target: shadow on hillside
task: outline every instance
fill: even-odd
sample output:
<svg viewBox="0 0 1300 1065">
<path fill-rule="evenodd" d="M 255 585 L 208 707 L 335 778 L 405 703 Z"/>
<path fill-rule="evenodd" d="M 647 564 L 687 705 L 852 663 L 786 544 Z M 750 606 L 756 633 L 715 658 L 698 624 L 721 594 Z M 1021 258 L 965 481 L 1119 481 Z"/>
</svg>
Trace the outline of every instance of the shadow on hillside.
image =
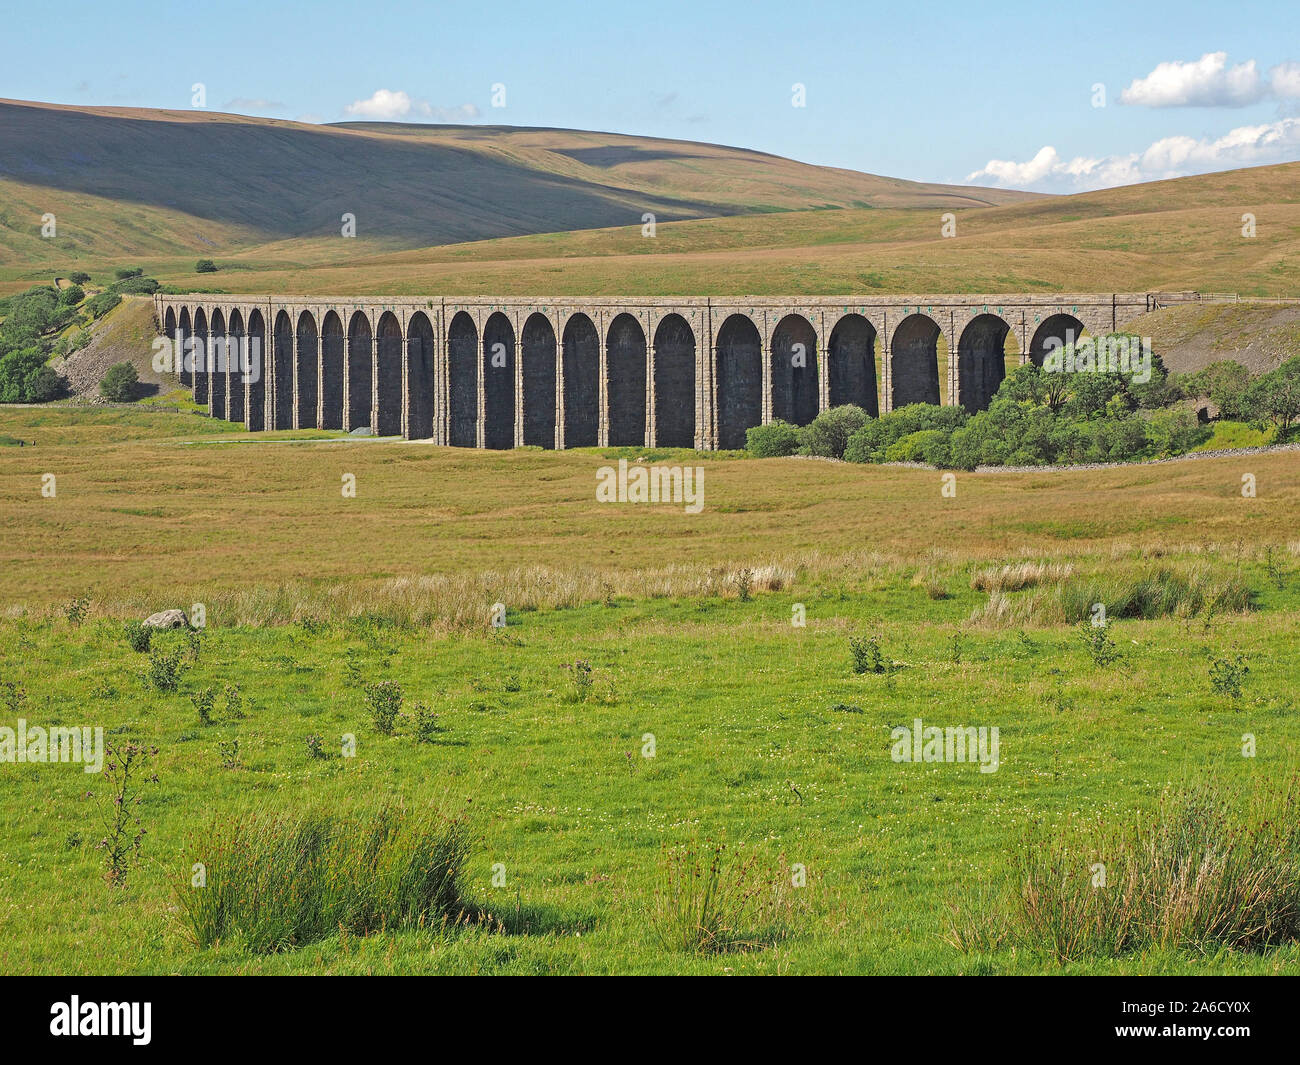
<svg viewBox="0 0 1300 1065">
<path fill-rule="evenodd" d="M 642 192 L 547 173 L 475 151 L 436 143 L 394 140 L 336 128 L 273 125 L 197 113 L 193 119 L 168 121 L 86 113 L 0 102 L 0 178 L 171 209 L 218 222 L 251 227 L 277 238 L 339 235 L 343 213 L 355 214 L 358 235 L 391 239 L 413 247 L 535 233 L 639 223 L 642 213 L 650 210 L 664 220 L 739 213 L 737 208 L 648 196 Z"/>
</svg>

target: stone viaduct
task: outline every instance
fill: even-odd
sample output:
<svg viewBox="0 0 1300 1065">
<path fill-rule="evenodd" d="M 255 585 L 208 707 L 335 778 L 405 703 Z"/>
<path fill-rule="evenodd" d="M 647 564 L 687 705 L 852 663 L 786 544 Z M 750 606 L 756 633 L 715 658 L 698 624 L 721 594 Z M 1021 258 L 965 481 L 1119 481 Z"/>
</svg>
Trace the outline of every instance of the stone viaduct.
<svg viewBox="0 0 1300 1065">
<path fill-rule="evenodd" d="M 1041 361 L 1052 340 L 1114 331 L 1136 315 L 1193 293 L 948 296 L 667 298 L 653 299 L 419 298 L 199 295 L 155 296 L 158 321 L 165 334 L 206 353 L 180 369 L 181 381 L 214 416 L 243 423 L 252 431 L 293 428 L 357 429 L 463 447 L 683 446 L 708 449 L 744 447 L 746 429 L 778 418 L 804 425 L 828 407 L 852 402 L 874 415 L 914 402 L 961 404 L 972 412 L 988 407 L 1009 362 Z M 255 353 L 254 371 L 245 373 L 239 362 L 210 356 L 235 341 Z"/>
</svg>

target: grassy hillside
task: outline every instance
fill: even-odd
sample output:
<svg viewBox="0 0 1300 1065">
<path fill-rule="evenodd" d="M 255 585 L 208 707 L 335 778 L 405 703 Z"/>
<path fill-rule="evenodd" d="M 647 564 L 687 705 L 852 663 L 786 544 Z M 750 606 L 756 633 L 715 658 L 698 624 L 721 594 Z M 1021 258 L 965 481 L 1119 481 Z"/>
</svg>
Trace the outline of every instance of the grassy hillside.
<svg viewBox="0 0 1300 1065">
<path fill-rule="evenodd" d="M 102 725 L 110 742 L 157 745 L 137 813 L 148 836 L 123 888 L 105 883 L 99 816 L 114 807 L 110 781 L 73 765 L 6 765 L 0 847 L 11 903 L 0 912 L 0 969 L 10 974 L 92 972 L 1296 973 L 1297 944 L 1231 950 L 1211 937 L 1057 960 L 1048 941 L 1003 939 L 995 908 L 1037 826 L 1057 845 L 1090 825 L 1120 836 L 1149 820 L 1165 786 L 1214 778 L 1223 787 L 1286 792 L 1297 764 L 1299 663 L 1290 651 L 1300 606 L 1294 458 L 1279 454 L 1115 470 L 959 476 L 956 498 L 944 498 L 934 471 L 676 454 L 705 468 L 705 510 L 593 504 L 594 470 L 614 453 L 478 453 L 379 441 L 293 442 L 286 433 L 257 438 L 199 417 L 45 409 L 0 412 L 0 437 L 35 441 L 36 447 L 0 447 L 0 520 L 5 526 L 0 665 L 6 724 Z M 366 936 L 333 931 L 263 954 L 234 934 L 208 949 L 188 941 L 175 895 L 200 862 L 216 878 L 229 860 L 211 846 L 213 826 L 319 810 L 369 821 L 385 801 L 461 815 L 473 838 L 460 882 L 464 920 L 425 928 L 372 927 Z M 762 902 L 738 916 L 731 949 L 695 952 L 660 935 L 681 847 L 708 860 L 709 841 L 725 841 L 724 885 Z M 1000 768 L 893 762 L 890 730 L 919 716 L 929 725 L 999 727 Z M 148 654 L 129 648 L 121 619 L 199 601 L 208 607 L 203 634 L 158 633 Z M 1110 603 L 1119 662 L 1099 663 L 1058 611 Z M 1142 586 L 1177 592 L 1183 579 L 1206 596 L 1167 615 L 1123 616 L 1123 597 Z M 363 686 L 397 683 L 404 699 L 394 735 L 375 730 Z M 854 674 L 849 637 L 875 637 L 890 669 Z M 1241 653 L 1250 667 L 1239 696 L 1214 689 L 1211 671 Z M 991 900 L 985 939 L 960 947 L 973 892 Z M 1249 586 L 1253 609 L 1219 605 L 1219 589 Z M 989 578 L 987 564 L 1028 561 L 1021 578 Z M 415 703 L 438 715 L 421 743 Z M 1257 475 L 1258 498 L 1240 497 L 1242 469 Z M 508 606 L 504 630 L 488 626 L 492 602 Z M 57 497 L 41 496 L 42 473 L 57 472 Z M 356 498 L 339 493 L 342 472 L 356 474 Z M 215 696 L 207 725 L 196 710 L 210 688 Z M 1255 757 L 1242 757 L 1243 732 L 1257 739 Z M 1118 882 L 1123 859 L 1103 853 Z M 34 912 L 48 931 L 27 935 Z"/>
<path fill-rule="evenodd" d="M 357 254 L 357 244 L 342 244 L 340 216 L 349 211 L 357 218 L 358 244 L 369 249 L 426 246 L 509 235 L 631 224 L 650 211 L 662 220 L 815 207 L 941 205 L 948 207 L 1019 201 L 1025 194 L 922 184 L 818 167 L 736 148 L 570 131 L 520 131 L 502 127 L 322 126 L 211 113 L 67 107 L 0 100 L 0 264 L 60 263 L 74 259 L 229 252 L 279 241 L 328 238 L 328 253 L 341 259 Z M 42 240 L 39 219 L 48 211 L 59 219 L 58 237 Z"/>
</svg>

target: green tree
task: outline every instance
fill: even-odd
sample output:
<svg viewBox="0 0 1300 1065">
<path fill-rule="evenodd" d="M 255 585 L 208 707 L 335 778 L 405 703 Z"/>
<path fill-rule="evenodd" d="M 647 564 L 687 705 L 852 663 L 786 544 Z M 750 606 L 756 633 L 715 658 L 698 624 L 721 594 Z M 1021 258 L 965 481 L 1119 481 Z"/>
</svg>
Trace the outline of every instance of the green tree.
<svg viewBox="0 0 1300 1065">
<path fill-rule="evenodd" d="M 107 399 L 113 402 L 131 402 L 135 397 L 138 375 L 134 366 L 127 361 L 110 367 L 101 381 L 99 387 L 101 394 Z"/>
</svg>

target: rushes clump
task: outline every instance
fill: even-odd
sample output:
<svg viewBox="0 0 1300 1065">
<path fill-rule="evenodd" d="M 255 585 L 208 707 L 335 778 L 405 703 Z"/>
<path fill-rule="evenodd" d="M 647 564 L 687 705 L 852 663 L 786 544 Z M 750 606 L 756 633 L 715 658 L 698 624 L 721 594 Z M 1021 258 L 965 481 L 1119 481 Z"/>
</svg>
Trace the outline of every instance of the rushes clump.
<svg viewBox="0 0 1300 1065">
<path fill-rule="evenodd" d="M 1003 945 L 1018 945 L 1049 955 L 1061 965 L 1086 958 L 1112 958 L 1146 949 L 1189 950 L 1207 954 L 1221 948 L 1249 950 L 1300 940 L 1300 781 L 1294 778 L 1281 790 L 1249 793 L 1204 782 L 1166 790 L 1153 814 L 1126 827 L 1097 826 L 1060 833 L 1039 824 L 1030 828 L 1012 855 L 1002 895 L 973 900 L 971 906 L 956 906 L 948 940 L 960 949 L 981 951 Z"/>
<path fill-rule="evenodd" d="M 667 949 L 692 953 L 716 953 L 757 945 L 755 931 L 763 885 L 755 875 L 756 856 L 739 859 L 728 855 L 725 844 L 706 841 L 667 849 L 661 863 L 660 882 L 654 893 L 649 918 L 657 937 Z"/>
<path fill-rule="evenodd" d="M 232 942 L 257 955 L 288 950 L 341 932 L 363 936 L 377 931 L 434 927 L 456 919 L 467 909 L 461 890 L 469 843 L 468 833 L 460 821 L 389 806 L 361 815 L 314 812 L 292 817 L 270 814 L 214 823 L 205 835 L 191 843 L 195 859 L 204 864 L 206 885 L 197 888 L 187 879 L 174 884 L 182 924 L 190 940 L 201 949 Z"/>
</svg>

